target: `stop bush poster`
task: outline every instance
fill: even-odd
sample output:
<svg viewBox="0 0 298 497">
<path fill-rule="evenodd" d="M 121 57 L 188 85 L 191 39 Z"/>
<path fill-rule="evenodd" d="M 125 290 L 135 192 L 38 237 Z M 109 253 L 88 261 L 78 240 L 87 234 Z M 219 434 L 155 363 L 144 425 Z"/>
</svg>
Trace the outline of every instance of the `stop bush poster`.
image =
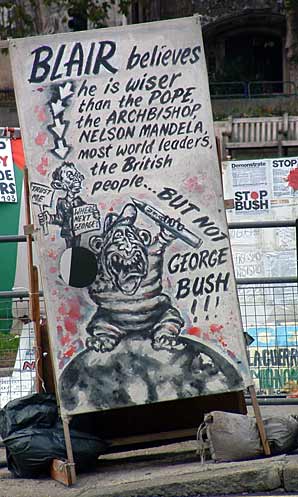
<svg viewBox="0 0 298 497">
<path fill-rule="evenodd" d="M 90 31 L 29 38 L 9 42 L 19 115 L 29 173 L 33 213 L 58 391 L 62 413 L 70 414 L 231 391 L 240 391 L 251 382 L 246 356 L 232 263 L 214 135 L 206 69 L 199 17 Z"/>
</svg>

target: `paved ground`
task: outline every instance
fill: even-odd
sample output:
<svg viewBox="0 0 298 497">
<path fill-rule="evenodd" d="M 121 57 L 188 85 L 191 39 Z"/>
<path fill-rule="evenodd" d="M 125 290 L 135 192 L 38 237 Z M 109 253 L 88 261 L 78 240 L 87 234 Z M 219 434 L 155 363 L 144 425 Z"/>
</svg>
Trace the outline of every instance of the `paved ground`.
<svg viewBox="0 0 298 497">
<path fill-rule="evenodd" d="M 234 463 L 215 463 L 209 462 L 202 466 L 195 452 L 196 446 L 195 442 L 186 442 L 178 444 L 103 456 L 99 460 L 97 469 L 91 473 L 79 474 L 77 482 L 73 487 L 69 488 L 48 478 L 32 480 L 15 479 L 5 466 L 0 469 L 0 497 L 167 497 L 193 497 L 201 495 L 228 495 L 233 494 L 240 495 L 244 493 L 276 491 L 298 492 L 298 454 Z M 5 455 L 3 449 L 0 455 L 4 465 Z"/>
<path fill-rule="evenodd" d="M 44 478 L 33 480 L 15 479 L 6 467 L 5 449 L 0 449 L 0 497 L 184 497 L 196 497 L 202 495 L 241 495 L 256 492 L 260 495 L 298 495 L 298 452 L 293 454 L 247 461 L 226 463 L 217 463 L 209 462 L 202 465 L 196 453 L 196 442 L 192 441 L 126 452 L 101 456 L 95 471 L 78 475 L 77 483 L 69 488 L 49 478 Z M 274 407 L 272 412 L 267 407 L 262 409 L 263 415 L 277 414 L 278 410 Z M 298 413 L 298 405 L 295 411 L 291 405 L 283 414 Z"/>
</svg>

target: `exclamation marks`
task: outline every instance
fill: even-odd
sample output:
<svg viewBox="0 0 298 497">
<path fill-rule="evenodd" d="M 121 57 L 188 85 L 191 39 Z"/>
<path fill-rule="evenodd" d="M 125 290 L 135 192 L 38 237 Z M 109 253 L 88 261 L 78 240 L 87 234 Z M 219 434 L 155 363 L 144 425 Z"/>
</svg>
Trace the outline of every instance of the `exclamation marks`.
<svg viewBox="0 0 298 497">
<path fill-rule="evenodd" d="M 218 295 L 216 298 L 215 309 L 218 307 L 220 299 Z M 215 314 L 215 317 L 217 317 L 217 314 Z"/>
<path fill-rule="evenodd" d="M 211 298 L 210 295 L 207 295 L 205 299 L 203 308 L 206 315 L 205 320 L 209 321 L 209 315 L 208 315 Z M 193 323 L 197 323 L 198 319 L 199 318 L 195 315 L 197 311 L 197 307 L 198 303 L 197 299 L 194 299 L 192 303 L 191 309 L 191 313 L 193 316 Z M 219 306 L 220 298 L 221 297 L 217 296 L 215 302 L 215 309 Z M 214 316 L 217 317 L 217 315 Z"/>
<path fill-rule="evenodd" d="M 204 311 L 207 313 L 208 313 L 208 311 L 210 301 L 210 297 L 208 294 L 205 300 L 204 307 Z M 209 320 L 209 318 L 208 314 L 207 315 L 206 313 L 206 318 L 204 319 Z"/>
<path fill-rule="evenodd" d="M 192 304 L 191 311 L 192 315 L 194 316 L 193 321 L 195 324 L 198 320 L 197 316 L 195 316 L 197 305 L 197 301 L 198 300 L 194 299 Z"/>
</svg>

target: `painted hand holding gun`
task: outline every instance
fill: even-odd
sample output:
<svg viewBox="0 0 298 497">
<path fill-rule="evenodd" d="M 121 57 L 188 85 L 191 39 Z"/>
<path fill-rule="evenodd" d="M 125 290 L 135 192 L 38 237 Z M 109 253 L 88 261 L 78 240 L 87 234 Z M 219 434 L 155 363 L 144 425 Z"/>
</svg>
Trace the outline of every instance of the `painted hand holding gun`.
<svg viewBox="0 0 298 497">
<path fill-rule="evenodd" d="M 190 246 L 194 248 L 198 248 L 202 245 L 203 241 L 202 239 L 198 237 L 192 232 L 185 227 L 180 221 L 180 219 L 175 220 L 171 218 L 147 203 L 134 198 L 132 198 L 133 203 L 139 210 L 145 214 L 151 219 L 157 223 L 160 227 L 172 234 L 174 238 L 180 239 Z"/>
</svg>

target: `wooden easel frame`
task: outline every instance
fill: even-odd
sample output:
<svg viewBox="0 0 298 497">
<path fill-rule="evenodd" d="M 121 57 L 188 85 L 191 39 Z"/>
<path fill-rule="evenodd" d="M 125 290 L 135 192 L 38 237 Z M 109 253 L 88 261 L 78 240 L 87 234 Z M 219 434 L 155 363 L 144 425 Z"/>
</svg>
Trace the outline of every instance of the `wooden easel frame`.
<svg viewBox="0 0 298 497">
<path fill-rule="evenodd" d="M 24 169 L 24 185 L 25 207 L 25 214 L 26 224 L 24 227 L 24 233 L 26 237 L 27 251 L 27 256 L 29 283 L 29 294 L 30 316 L 33 323 L 35 338 L 35 352 L 36 374 L 36 392 L 41 393 L 43 389 L 42 344 L 41 336 L 40 315 L 39 286 L 37 267 L 33 263 L 33 252 L 32 247 L 34 227 L 31 221 L 30 196 L 29 188 L 28 171 L 27 166 Z M 56 480 L 69 486 L 76 482 L 76 475 L 69 426 L 69 419 L 63 418 L 62 419 L 67 456 L 67 461 L 62 461 L 54 459 L 51 469 L 51 477 Z"/>
<path fill-rule="evenodd" d="M 27 248 L 27 257 L 29 280 L 29 286 L 30 316 L 34 327 L 36 346 L 36 389 L 38 393 L 42 392 L 43 388 L 42 345 L 41 334 L 38 272 L 37 268 L 33 263 L 33 252 L 32 247 L 34 228 L 31 220 L 30 197 L 28 175 L 28 170 L 25 166 L 24 173 L 25 212 L 26 220 L 26 224 L 24 227 L 24 232 L 26 236 Z M 76 481 L 76 473 L 70 434 L 69 425 L 70 418 L 66 417 L 62 418 L 67 456 L 67 461 L 54 460 L 51 469 L 51 477 L 56 480 L 68 486 L 73 485 Z M 271 454 L 269 445 L 254 386 L 252 384 L 248 389 L 252 404 L 264 452 L 267 457 Z M 220 148 L 217 139 L 217 147 L 219 163 L 221 168 Z M 139 441 L 143 441 L 145 437 L 140 437 Z M 154 439 L 154 435 L 150 435 L 149 438 Z M 135 443 L 139 437 L 134 437 Z M 160 438 L 156 435 L 156 439 Z"/>
</svg>

